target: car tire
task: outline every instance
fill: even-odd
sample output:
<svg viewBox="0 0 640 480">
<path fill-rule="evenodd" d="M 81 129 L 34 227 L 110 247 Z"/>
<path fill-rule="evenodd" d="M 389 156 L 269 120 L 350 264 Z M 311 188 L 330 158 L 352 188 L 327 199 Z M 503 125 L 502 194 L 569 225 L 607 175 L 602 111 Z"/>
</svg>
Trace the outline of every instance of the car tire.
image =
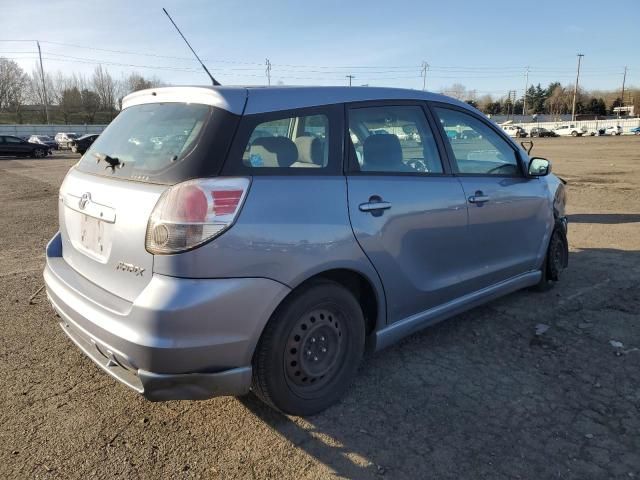
<svg viewBox="0 0 640 480">
<path fill-rule="evenodd" d="M 537 291 L 542 292 L 547 291 L 553 288 L 554 284 L 560 280 L 561 273 L 568 263 L 568 246 L 566 237 L 560 228 L 555 228 L 552 234 L 544 261 L 543 260 L 542 276 L 538 284 L 534 287 Z"/>
<path fill-rule="evenodd" d="M 574 131 L 570 134 L 574 137 L 577 137 L 578 136 L 578 132 Z"/>
<path fill-rule="evenodd" d="M 318 413 L 338 401 L 352 382 L 364 352 L 365 336 L 365 325 L 362 310 L 356 298 L 346 289 L 336 282 L 325 280 L 318 280 L 310 283 L 293 292 L 276 311 L 268 323 L 258 343 L 253 359 L 252 390 L 259 398 L 272 407 L 286 414 L 305 416 Z"/>
<path fill-rule="evenodd" d="M 71 149 L 72 153 L 78 153 L 77 147 L 73 146 Z"/>
<path fill-rule="evenodd" d="M 40 148 L 37 148 L 33 150 L 32 155 L 33 158 L 43 158 L 46 156 L 46 152 L 45 150 Z"/>
</svg>

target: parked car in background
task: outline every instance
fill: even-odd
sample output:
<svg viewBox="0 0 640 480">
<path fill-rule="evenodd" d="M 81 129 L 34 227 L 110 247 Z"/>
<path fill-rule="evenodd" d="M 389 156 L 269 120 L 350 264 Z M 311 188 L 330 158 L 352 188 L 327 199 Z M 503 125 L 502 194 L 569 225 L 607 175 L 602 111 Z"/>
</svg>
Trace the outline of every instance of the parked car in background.
<svg viewBox="0 0 640 480">
<path fill-rule="evenodd" d="M 619 126 L 609 126 L 599 130 L 599 135 L 604 135 L 617 136 L 622 135 L 623 131 L 622 127 L 618 125 Z"/>
<path fill-rule="evenodd" d="M 70 142 L 71 149 L 73 153 L 77 153 L 84 154 L 93 143 L 99 136 L 99 134 L 86 134 Z"/>
<path fill-rule="evenodd" d="M 630 130 L 631 133 L 636 135 L 640 135 L 640 127 L 635 127 L 631 129 Z"/>
<path fill-rule="evenodd" d="M 582 136 L 594 136 L 599 134 L 600 133 L 596 130 L 587 128 L 588 127 L 583 127 L 582 130 Z"/>
<path fill-rule="evenodd" d="M 533 138 L 534 137 L 540 137 L 538 138 L 547 137 L 554 137 L 559 136 L 554 132 L 552 131 L 542 127 L 533 127 L 530 132 L 530 136 Z"/>
<path fill-rule="evenodd" d="M 570 125 L 562 125 L 551 130 L 558 136 L 570 136 L 577 137 L 582 136 L 583 132 L 581 129 L 572 124 Z"/>
<path fill-rule="evenodd" d="M 378 350 L 428 326 L 503 295 L 535 285 L 544 290 L 557 281 L 568 260 L 564 183 L 552 173 L 549 160 L 531 157 L 499 128 L 473 107 L 454 99 L 421 91 L 367 87 L 310 87 L 262 88 L 168 87 L 139 91 L 124 98 L 122 110 L 64 179 L 59 194 L 59 230 L 47 246 L 44 277 L 48 298 L 57 312 L 62 330 L 103 370 L 151 400 L 203 399 L 218 395 L 244 395 L 251 390 L 265 402 L 286 414 L 313 415 L 339 400 L 353 380 L 367 345 Z M 409 123 L 421 138 L 421 145 L 397 135 Z M 476 132 L 464 139 L 446 134 L 451 129 Z M 171 138 L 157 149 L 149 148 L 151 138 Z"/>
<path fill-rule="evenodd" d="M 50 153 L 50 149 L 48 146 L 29 142 L 19 137 L 13 136 L 8 136 L 0 136 L 0 155 L 23 157 L 28 156 L 36 158 L 42 158 Z"/>
<path fill-rule="evenodd" d="M 60 132 L 55 135 L 54 139 L 57 144 L 59 149 L 70 149 L 70 143 L 74 140 L 78 138 L 78 134 L 71 132 Z"/>
<path fill-rule="evenodd" d="M 32 135 L 28 138 L 28 142 L 47 146 L 51 151 L 58 148 L 57 144 L 55 140 L 49 136 L 45 135 Z"/>
<path fill-rule="evenodd" d="M 501 126 L 504 132 L 511 137 L 518 138 L 524 138 L 528 136 L 528 134 L 522 127 L 513 125 L 503 125 Z"/>
</svg>

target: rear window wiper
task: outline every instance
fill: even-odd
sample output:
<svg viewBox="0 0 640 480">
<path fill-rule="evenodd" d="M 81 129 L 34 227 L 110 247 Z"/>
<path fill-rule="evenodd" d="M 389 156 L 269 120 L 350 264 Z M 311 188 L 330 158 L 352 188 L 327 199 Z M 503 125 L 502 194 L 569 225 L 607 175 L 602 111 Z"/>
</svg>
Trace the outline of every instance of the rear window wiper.
<svg viewBox="0 0 640 480">
<path fill-rule="evenodd" d="M 120 159 L 116 157 L 112 157 L 106 154 L 98 153 L 93 154 L 96 158 L 98 164 L 100 161 L 104 161 L 109 164 L 105 167 L 106 169 L 111 168 L 114 172 L 116 167 L 120 168 L 124 166 L 124 163 L 120 161 Z"/>
</svg>

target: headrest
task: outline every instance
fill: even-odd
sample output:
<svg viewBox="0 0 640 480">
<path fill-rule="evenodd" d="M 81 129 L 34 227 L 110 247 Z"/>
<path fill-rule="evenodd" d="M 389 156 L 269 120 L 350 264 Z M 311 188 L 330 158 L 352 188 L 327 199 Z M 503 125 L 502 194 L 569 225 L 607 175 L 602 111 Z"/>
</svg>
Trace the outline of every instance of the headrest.
<svg viewBox="0 0 640 480">
<path fill-rule="evenodd" d="M 298 162 L 314 164 L 321 166 L 324 164 L 324 149 L 322 140 L 313 136 L 300 136 L 295 139 L 295 144 L 298 151 Z"/>
<path fill-rule="evenodd" d="M 362 170 L 380 169 L 383 171 L 391 171 L 395 170 L 400 166 L 404 166 L 402 159 L 402 151 L 398 136 L 391 134 L 373 134 L 366 138 L 363 145 L 363 165 Z"/>
<path fill-rule="evenodd" d="M 253 141 L 250 147 L 249 154 L 249 162 L 251 166 L 260 167 L 289 167 L 297 161 L 298 152 L 295 144 L 288 137 L 262 137 Z"/>
</svg>

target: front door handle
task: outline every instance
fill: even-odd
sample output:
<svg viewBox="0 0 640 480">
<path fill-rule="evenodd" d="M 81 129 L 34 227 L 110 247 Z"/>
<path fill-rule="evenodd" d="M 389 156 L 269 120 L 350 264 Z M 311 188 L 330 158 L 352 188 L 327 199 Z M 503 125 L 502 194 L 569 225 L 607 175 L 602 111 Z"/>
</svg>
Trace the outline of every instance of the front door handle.
<svg viewBox="0 0 640 480">
<path fill-rule="evenodd" d="M 363 212 L 373 212 L 377 211 L 384 210 L 391 208 L 391 203 L 383 201 L 370 201 L 370 202 L 359 204 L 359 210 Z"/>
<path fill-rule="evenodd" d="M 484 195 L 482 191 L 477 191 L 474 195 L 469 197 L 468 199 L 469 203 L 474 203 L 474 204 L 487 202 L 490 200 L 490 196 Z"/>
</svg>

